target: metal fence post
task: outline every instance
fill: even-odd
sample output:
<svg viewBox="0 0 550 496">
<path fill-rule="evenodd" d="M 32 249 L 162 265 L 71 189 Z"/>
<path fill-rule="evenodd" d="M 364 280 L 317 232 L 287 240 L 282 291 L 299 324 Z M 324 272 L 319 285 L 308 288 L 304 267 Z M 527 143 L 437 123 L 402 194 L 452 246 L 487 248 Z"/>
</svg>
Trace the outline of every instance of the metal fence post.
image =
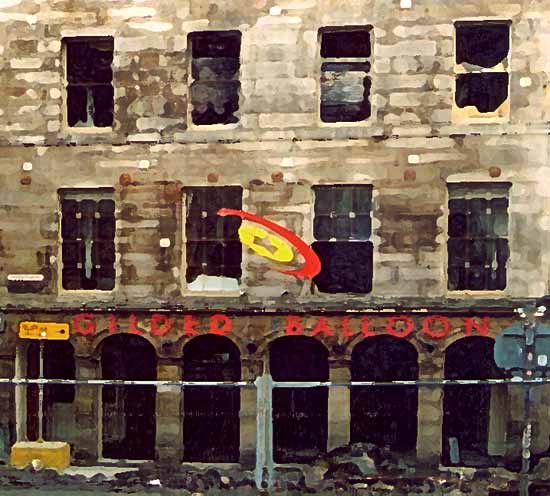
<svg viewBox="0 0 550 496">
<path fill-rule="evenodd" d="M 257 438 L 256 455 L 255 480 L 257 488 L 260 489 L 264 487 L 271 488 L 273 483 L 273 455 L 272 402 L 273 382 L 270 374 L 264 374 L 255 380 L 257 395 Z"/>
</svg>

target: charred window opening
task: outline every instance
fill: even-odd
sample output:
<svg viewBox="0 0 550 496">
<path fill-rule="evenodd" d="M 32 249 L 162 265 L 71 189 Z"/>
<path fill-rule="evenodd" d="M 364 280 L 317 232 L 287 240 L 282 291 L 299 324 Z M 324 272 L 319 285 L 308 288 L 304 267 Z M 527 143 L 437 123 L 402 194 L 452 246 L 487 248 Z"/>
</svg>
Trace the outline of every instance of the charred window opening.
<svg viewBox="0 0 550 496">
<path fill-rule="evenodd" d="M 297 388 L 274 388 L 272 397 L 273 403 L 273 433 L 274 459 L 275 463 L 308 462 L 326 451 L 328 422 L 328 387 Z M 328 358 L 328 351 L 321 343 L 313 338 L 300 336 L 286 336 L 278 339 L 271 343 L 269 350 L 270 358 L 270 371 L 274 381 L 327 381 L 329 377 Z"/>
<path fill-rule="evenodd" d="M 479 113 L 485 114 L 497 111 L 508 98 L 509 79 L 510 21 L 460 21 L 455 23 L 456 35 L 456 88 L 455 101 L 458 108 L 475 107 Z"/>
<path fill-rule="evenodd" d="M 329 293 L 369 293 L 372 289 L 373 263 L 373 245 L 370 240 L 371 232 L 372 185 L 325 185 L 312 187 L 315 195 L 313 235 L 316 240 L 311 246 L 319 257 L 322 265 L 321 271 L 313 280 L 319 291 Z"/>
<path fill-rule="evenodd" d="M 444 411 L 443 426 L 443 461 L 447 464 L 470 466 L 491 465 L 496 461 L 489 457 L 489 424 L 492 396 L 498 394 L 497 387 L 486 385 L 450 385 L 444 387 L 443 407 Z M 495 364 L 493 356 L 494 340 L 484 337 L 468 337 L 459 340 L 448 347 L 445 353 L 444 375 L 445 379 L 458 380 L 472 380 L 499 379 L 503 377 L 502 373 Z M 492 415 L 503 415 L 504 411 L 495 412 Z"/>
<path fill-rule="evenodd" d="M 65 290 L 113 290 L 115 282 L 115 246 L 114 242 L 115 234 L 115 202 L 105 196 L 110 196 L 111 190 L 91 190 L 86 192 L 66 191 L 60 191 L 61 211 L 62 262 L 62 285 Z"/>
<path fill-rule="evenodd" d="M 239 239 L 238 230 L 241 224 L 241 218 L 234 216 L 221 216 L 217 215 L 218 210 L 223 207 L 240 210 L 242 206 L 242 188 L 237 186 L 222 186 L 220 187 L 191 187 L 186 189 L 186 258 L 187 262 L 186 279 L 189 284 L 189 289 L 195 289 L 193 283 L 202 285 L 196 289 L 207 289 L 208 277 L 221 278 L 220 286 L 214 289 L 236 289 L 241 275 L 242 247 Z M 206 276 L 202 282 L 200 276 Z"/>
<path fill-rule="evenodd" d="M 238 387 L 186 387 L 184 391 L 183 405 L 184 409 L 184 460 L 196 462 L 238 462 L 240 441 L 240 392 Z M 183 381 L 221 381 L 232 382 L 239 381 L 241 373 L 240 354 L 238 348 L 226 337 L 209 335 L 194 338 L 185 347 L 183 353 Z"/>
<path fill-rule="evenodd" d="M 44 439 L 66 438 L 67 433 L 74 432 L 74 417 L 73 404 L 75 396 L 75 389 L 74 385 L 46 384 L 44 388 L 44 429 L 43 433 Z M 75 379 L 75 370 L 74 349 L 71 343 L 66 341 L 46 341 L 44 351 L 44 379 Z M 30 441 L 38 440 L 39 419 L 38 390 L 38 384 L 29 384 L 27 388 L 27 436 Z M 39 379 L 40 345 L 39 341 L 30 341 L 27 346 L 27 379 Z"/>
<path fill-rule="evenodd" d="M 66 49 L 67 99 L 67 108 L 68 126 L 73 127 L 112 127 L 114 103 L 113 74 L 112 66 L 114 41 L 112 37 L 76 37 L 63 39 Z"/>
<path fill-rule="evenodd" d="M 413 386 L 394 387 L 351 387 L 351 442 L 368 442 L 400 452 L 414 452 L 416 448 L 418 393 L 417 387 Z M 413 345 L 402 339 L 389 336 L 376 336 L 365 340 L 355 346 L 352 354 L 351 373 L 352 381 L 414 381 L 418 379 L 418 355 Z"/>
<path fill-rule="evenodd" d="M 371 80 L 368 75 L 370 71 L 371 43 L 370 34 L 371 28 L 367 26 L 354 27 L 324 28 L 320 29 L 321 44 L 321 58 L 323 59 L 321 67 L 321 121 L 326 122 L 353 122 L 365 120 L 371 115 L 370 94 Z"/>
<path fill-rule="evenodd" d="M 507 276 L 506 267 L 509 256 L 508 227 L 508 201 L 509 183 L 489 184 L 475 183 L 449 185 L 448 289 L 453 290 L 505 290 Z"/>
<path fill-rule="evenodd" d="M 156 414 L 156 386 L 102 386 L 102 409 L 103 457 L 113 459 L 147 460 L 155 458 Z M 124 334 L 109 336 L 103 343 L 101 353 L 101 362 L 102 378 L 106 380 L 157 380 L 157 359 L 154 347 L 141 336 Z"/>
<path fill-rule="evenodd" d="M 193 81 L 190 88 L 192 108 L 192 122 L 197 125 L 226 124 L 237 123 L 239 118 L 235 115 L 239 107 L 239 96 L 240 84 L 239 80 L 241 35 L 240 31 L 207 31 L 190 33 L 189 36 L 192 58 L 191 73 Z"/>
</svg>

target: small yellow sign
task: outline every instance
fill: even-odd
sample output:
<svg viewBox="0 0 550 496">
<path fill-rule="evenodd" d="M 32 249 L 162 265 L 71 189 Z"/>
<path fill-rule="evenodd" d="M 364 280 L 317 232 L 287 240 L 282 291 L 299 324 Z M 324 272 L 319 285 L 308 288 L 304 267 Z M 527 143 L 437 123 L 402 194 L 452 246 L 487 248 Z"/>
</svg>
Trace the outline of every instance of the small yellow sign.
<svg viewBox="0 0 550 496">
<path fill-rule="evenodd" d="M 19 323 L 19 337 L 25 339 L 63 340 L 67 340 L 70 338 L 69 331 L 69 324 L 65 323 L 45 322 L 34 322 L 24 321 Z"/>
</svg>

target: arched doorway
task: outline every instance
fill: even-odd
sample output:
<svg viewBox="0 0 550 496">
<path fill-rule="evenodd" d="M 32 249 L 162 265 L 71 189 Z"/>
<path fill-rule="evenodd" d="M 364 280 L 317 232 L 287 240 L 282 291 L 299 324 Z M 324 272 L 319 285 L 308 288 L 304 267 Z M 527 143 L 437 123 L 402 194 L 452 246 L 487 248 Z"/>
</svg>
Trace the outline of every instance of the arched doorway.
<svg viewBox="0 0 550 496">
<path fill-rule="evenodd" d="M 447 385 L 444 389 L 443 407 L 444 411 L 443 424 L 443 463 L 471 466 L 486 465 L 489 461 L 489 432 L 492 388 L 488 385 Z M 477 380 L 503 378 L 502 373 L 495 364 L 493 356 L 494 341 L 488 337 L 464 337 L 446 348 L 444 369 L 445 379 L 460 380 Z M 504 410 L 494 414 L 499 415 L 506 415 Z"/>
<path fill-rule="evenodd" d="M 397 386 L 363 387 L 351 387 L 351 442 L 367 442 L 382 446 L 386 446 L 393 450 L 403 452 L 416 450 L 418 391 L 416 386 Z M 418 379 L 418 353 L 412 344 L 404 339 L 390 336 L 376 336 L 367 338 L 355 346 L 352 353 L 351 374 L 352 381 L 395 381 L 402 380 L 413 381 Z"/>
<path fill-rule="evenodd" d="M 156 425 L 155 414 L 156 386 L 102 386 L 102 454 L 103 458 L 141 460 L 154 459 Z M 106 380 L 156 380 L 157 359 L 154 347 L 144 338 L 137 335 L 125 334 L 119 334 L 107 337 L 102 344 L 101 353 L 101 364 L 102 378 Z"/>
<path fill-rule="evenodd" d="M 206 462 L 239 462 L 240 424 L 239 418 L 240 404 L 240 391 L 238 387 L 211 386 L 213 387 L 191 387 L 184 388 L 184 418 L 183 422 L 184 440 L 183 457 L 185 461 Z M 183 349 L 183 381 L 223 381 L 232 382 L 240 380 L 241 372 L 240 354 L 236 345 L 226 337 L 214 335 L 202 335 L 192 339 Z"/>
<path fill-rule="evenodd" d="M 273 388 L 273 439 L 274 461 L 279 463 L 294 462 L 306 462 L 326 451 L 328 423 L 328 387 L 304 388 Z M 287 336 L 274 340 L 269 346 L 270 372 L 274 381 L 329 381 L 328 352 L 324 345 L 314 338 L 301 336 Z"/>
<path fill-rule="evenodd" d="M 44 398 L 43 409 L 44 413 L 43 430 L 43 436 L 45 440 L 71 441 L 75 436 L 76 429 L 75 424 L 75 414 L 74 407 L 75 385 L 46 384 L 44 388 Z M 74 349 L 70 341 L 44 341 L 44 379 L 75 379 L 75 368 Z M 39 389 L 37 384 L 32 384 L 27 387 L 27 436 L 30 441 L 38 440 L 39 422 Z M 27 363 L 27 378 L 36 380 L 39 376 L 40 341 L 30 341 L 27 345 L 26 355 Z"/>
</svg>

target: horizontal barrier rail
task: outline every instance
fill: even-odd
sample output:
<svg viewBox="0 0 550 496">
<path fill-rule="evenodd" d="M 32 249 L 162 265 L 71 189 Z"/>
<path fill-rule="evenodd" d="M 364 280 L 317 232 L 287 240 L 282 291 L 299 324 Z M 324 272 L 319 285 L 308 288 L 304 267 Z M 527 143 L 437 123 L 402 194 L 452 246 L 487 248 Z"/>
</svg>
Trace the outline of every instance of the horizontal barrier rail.
<svg viewBox="0 0 550 496">
<path fill-rule="evenodd" d="M 523 378 L 500 379 L 468 380 L 432 379 L 413 381 L 409 380 L 397 381 L 361 381 L 341 382 L 319 381 L 272 381 L 272 388 L 300 388 L 323 387 L 390 387 L 407 386 L 430 387 L 461 385 L 496 385 L 500 384 L 519 385 L 533 385 L 550 384 L 550 377 L 544 378 L 522 379 Z M 95 379 L 41 379 L 19 378 L 0 378 L 0 385 L 28 385 L 32 384 L 45 385 L 49 384 L 68 385 L 97 385 L 120 386 L 142 386 L 193 387 L 229 387 L 252 388 L 257 387 L 256 381 L 244 381 L 229 382 L 221 381 L 170 381 L 148 380 L 117 380 Z"/>
</svg>

